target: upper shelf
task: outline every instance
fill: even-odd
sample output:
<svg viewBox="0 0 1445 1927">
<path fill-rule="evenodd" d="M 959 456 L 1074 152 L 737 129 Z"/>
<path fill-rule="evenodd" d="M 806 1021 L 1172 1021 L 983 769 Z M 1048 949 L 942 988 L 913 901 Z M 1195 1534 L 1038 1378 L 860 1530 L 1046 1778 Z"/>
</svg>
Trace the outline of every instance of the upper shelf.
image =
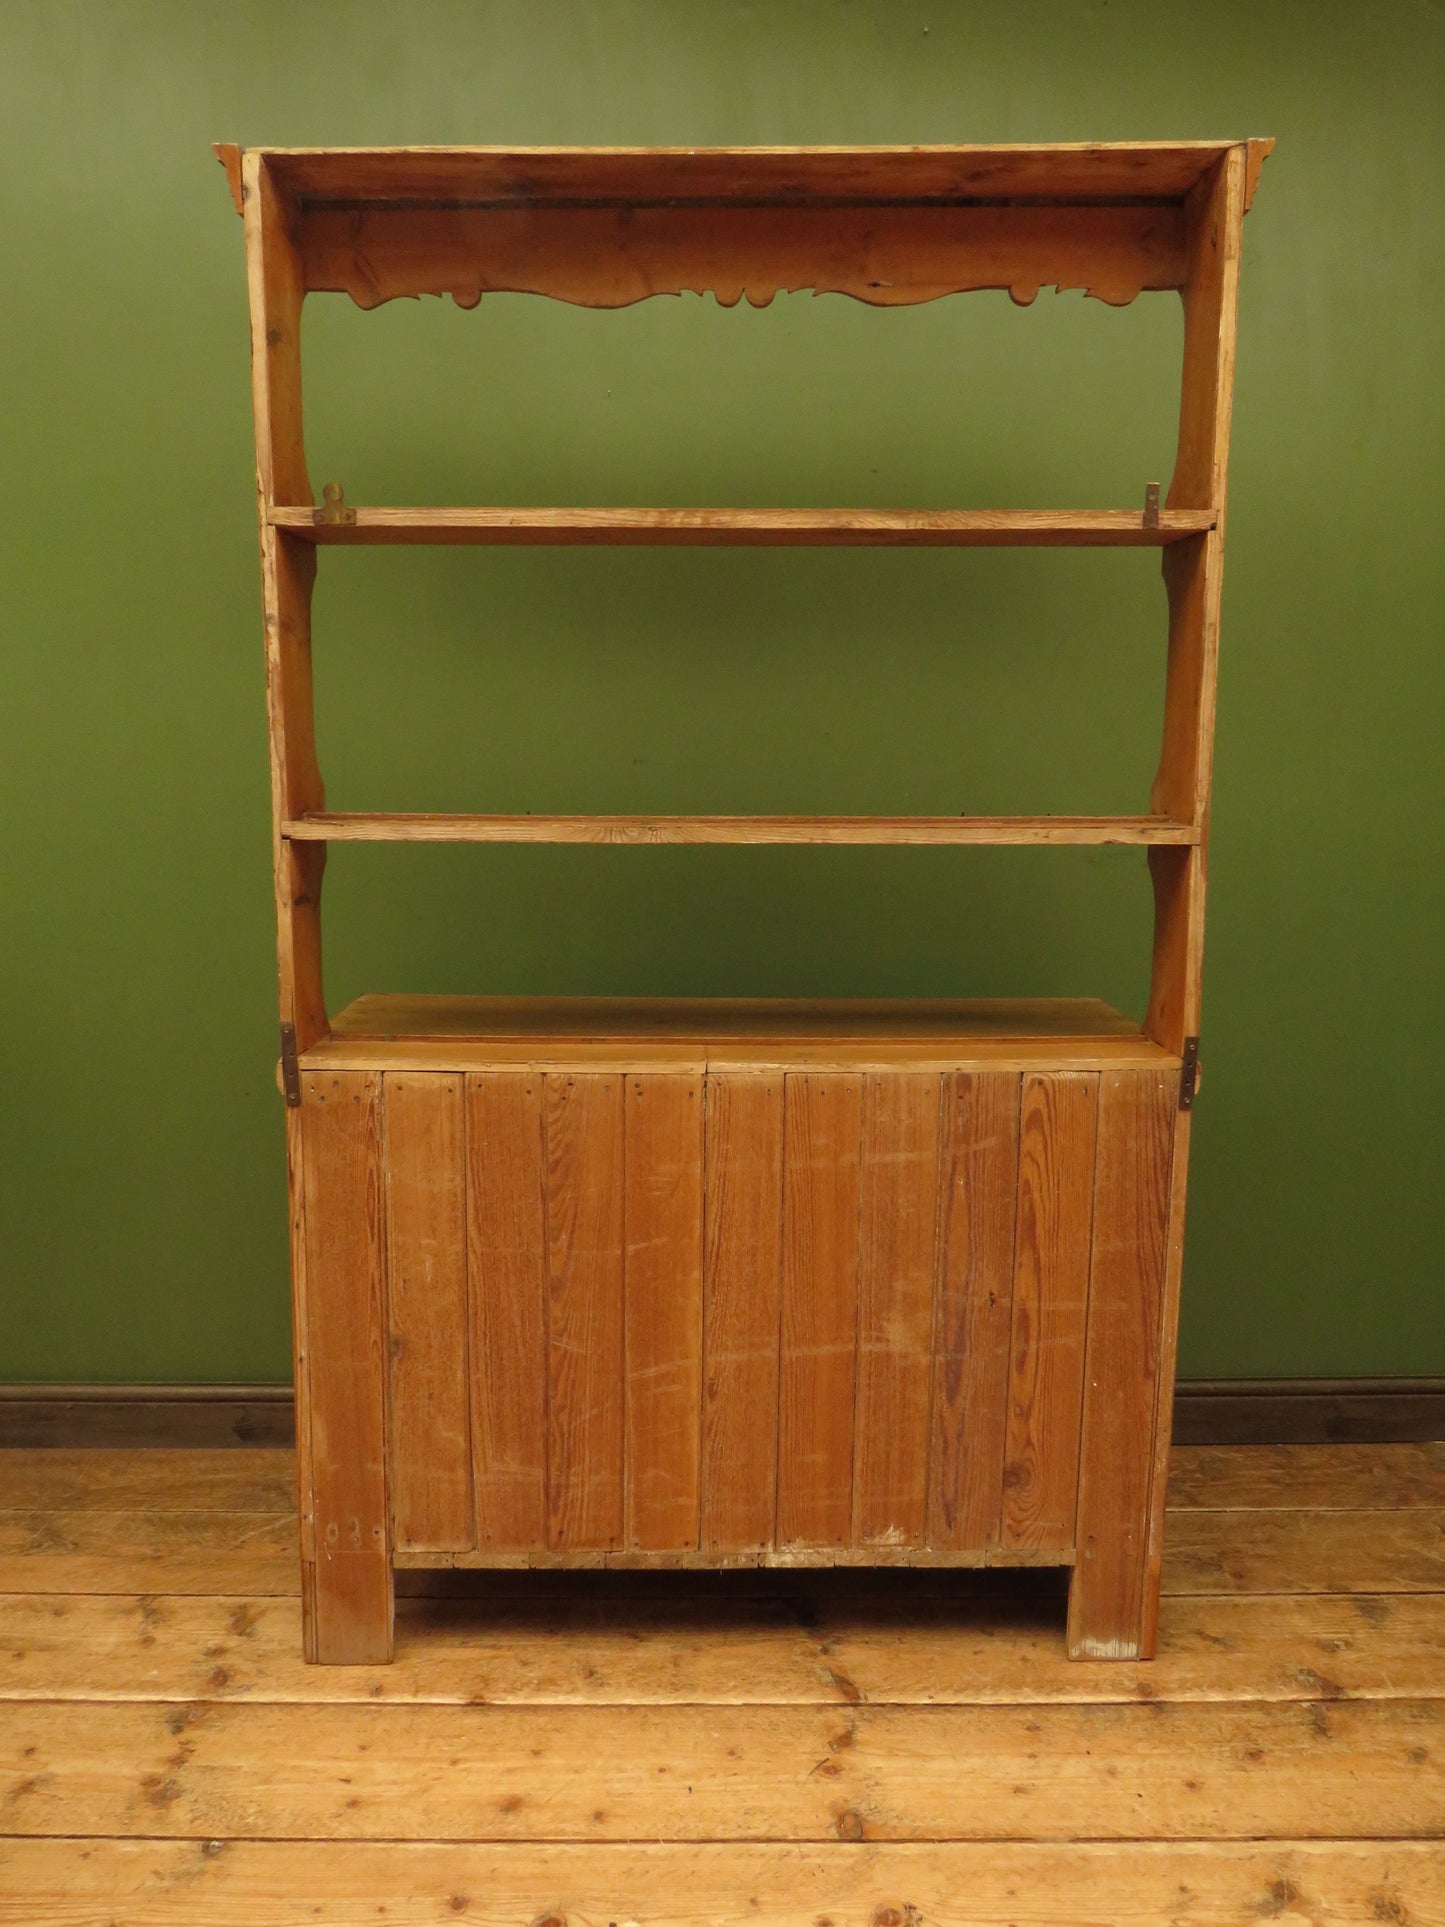
<svg viewBox="0 0 1445 1927">
<path fill-rule="evenodd" d="M 504 544 L 804 546 L 1159 546 L 1209 531 L 1217 520 L 1212 510 L 1162 510 L 1153 518 L 1138 511 L 974 511 L 627 508 L 360 508 L 345 511 L 347 520 L 330 519 L 323 508 L 279 507 L 267 511 L 270 524 L 320 544 Z"/>
<path fill-rule="evenodd" d="M 277 184 L 304 209 L 324 205 L 354 208 L 426 203 L 551 205 L 608 202 L 749 201 L 793 205 L 806 202 L 1023 200 L 1043 197 L 1057 201 L 1183 200 L 1234 145 L 1248 147 L 1250 188 L 1273 141 L 1209 141 L 1192 142 L 813 147 L 681 148 L 540 147 L 262 148 L 257 151 Z M 217 144 L 239 207 L 242 147 Z"/>
<path fill-rule="evenodd" d="M 364 309 L 401 296 L 450 294 L 464 308 L 495 292 L 531 292 L 595 308 L 618 308 L 659 294 L 713 293 L 720 303 L 765 305 L 780 291 L 838 292 L 880 306 L 911 304 L 973 289 L 1004 289 L 1024 304 L 1046 286 L 1081 289 L 1113 304 L 1126 304 L 1145 289 L 1182 288 L 1192 273 L 1190 195 L 1232 153 L 1243 155 L 1246 201 L 1270 141 L 1167 144 L 799 149 L 216 149 L 242 209 L 247 171 L 283 209 L 284 247 L 294 253 L 301 291 L 345 291 Z"/>
</svg>

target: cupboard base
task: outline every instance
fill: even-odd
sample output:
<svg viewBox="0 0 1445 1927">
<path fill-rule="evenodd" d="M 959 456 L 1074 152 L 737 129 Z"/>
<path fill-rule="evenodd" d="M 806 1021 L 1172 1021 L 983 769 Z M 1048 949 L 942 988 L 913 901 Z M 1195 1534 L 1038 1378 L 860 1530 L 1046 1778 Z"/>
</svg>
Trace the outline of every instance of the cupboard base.
<svg viewBox="0 0 1445 1927">
<path fill-rule="evenodd" d="M 715 1006 L 649 1007 L 646 1034 L 598 1034 L 594 1006 L 551 1008 L 548 1029 L 469 999 L 470 1029 L 393 1030 L 360 1037 L 342 1021 L 300 1067 L 296 1299 L 307 1657 L 326 1663 L 382 1663 L 391 1656 L 393 1567 L 1071 1566 L 1068 1643 L 1076 1657 L 1146 1658 L 1153 1650 L 1187 1115 L 1178 1109 L 1180 1065 L 1101 1006 L 1074 1006 L 1075 1035 L 999 1025 L 994 1006 L 876 1007 L 869 1030 L 855 1007 Z"/>
</svg>

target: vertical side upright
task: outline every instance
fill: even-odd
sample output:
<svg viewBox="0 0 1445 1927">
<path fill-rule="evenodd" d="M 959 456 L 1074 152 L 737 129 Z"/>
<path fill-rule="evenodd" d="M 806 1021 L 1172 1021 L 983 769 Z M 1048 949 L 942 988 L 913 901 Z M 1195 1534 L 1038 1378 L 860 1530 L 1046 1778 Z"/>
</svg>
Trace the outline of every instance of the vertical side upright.
<svg viewBox="0 0 1445 1927">
<path fill-rule="evenodd" d="M 1076 1556 L 1069 1594 L 1068 1648 L 1073 1657 L 1132 1659 L 1152 1657 L 1155 1613 L 1148 1560 L 1149 1504 L 1155 1464 L 1155 1424 L 1165 1366 L 1161 1341 L 1168 1246 L 1176 1085 L 1169 1072 L 1123 1070 L 1100 1073 L 1085 1376 L 1077 1503 Z"/>
<path fill-rule="evenodd" d="M 301 266 L 280 199 L 259 155 L 242 156 L 241 179 L 251 337 L 253 408 L 264 625 L 280 1022 L 300 1051 L 316 1041 L 327 1029 L 321 974 L 319 903 L 325 844 L 290 844 L 281 833 L 289 815 L 325 806 L 315 751 L 312 694 L 310 611 L 316 564 L 315 549 L 271 528 L 266 513 L 273 501 L 310 503 L 302 440 L 300 318 L 304 290 Z M 302 1527 L 304 1635 L 308 1659 L 318 1657 L 312 1430 L 311 1341 L 308 1333 L 307 1250 L 302 1113 L 289 1102 L 286 1115 L 291 1244 L 298 1487 Z"/>
<path fill-rule="evenodd" d="M 316 563 L 315 547 L 271 528 L 266 513 L 274 504 L 310 504 L 302 435 L 300 325 L 304 288 L 300 258 L 288 229 L 288 211 L 258 154 L 243 156 L 243 196 L 252 345 L 252 376 L 266 653 L 267 698 L 273 809 L 273 845 L 281 1022 L 294 1024 L 297 1049 L 305 1050 L 327 1031 L 321 976 L 319 901 L 325 844 L 290 843 L 281 833 L 286 818 L 325 806 L 315 748 L 312 697 L 310 610 Z"/>
<path fill-rule="evenodd" d="M 1189 822 L 1207 836 L 1214 722 L 1230 415 L 1235 354 L 1238 269 L 1244 199 L 1246 149 L 1231 150 L 1190 199 L 1189 281 L 1183 291 L 1185 330 L 1179 442 L 1168 507 L 1212 509 L 1216 526 L 1206 534 L 1164 547 L 1163 564 L 1170 614 L 1164 726 L 1160 763 L 1151 794 L 1152 810 Z M 1155 1041 L 1176 1052 L 1198 1029 L 1206 857 L 1203 839 L 1196 847 L 1156 848 L 1151 854 L 1156 904 L 1154 955 L 1147 1032 Z"/>
<path fill-rule="evenodd" d="M 1174 1053 L 1200 1031 L 1202 957 L 1230 431 L 1237 334 L 1238 281 L 1243 222 L 1259 157 L 1240 145 L 1232 149 L 1190 199 L 1189 279 L 1183 291 L 1185 330 L 1178 451 L 1167 505 L 1212 508 L 1216 523 L 1209 533 L 1163 549 L 1162 565 L 1169 606 L 1169 635 L 1163 737 L 1150 808 L 1196 825 L 1201 839 L 1194 848 L 1153 849 L 1149 855 L 1156 910 L 1147 1035 Z M 1154 1650 L 1177 1340 L 1191 1113 L 1183 1109 L 1175 1115 L 1160 1318 L 1160 1356 L 1155 1398 L 1140 1650 Z"/>
</svg>

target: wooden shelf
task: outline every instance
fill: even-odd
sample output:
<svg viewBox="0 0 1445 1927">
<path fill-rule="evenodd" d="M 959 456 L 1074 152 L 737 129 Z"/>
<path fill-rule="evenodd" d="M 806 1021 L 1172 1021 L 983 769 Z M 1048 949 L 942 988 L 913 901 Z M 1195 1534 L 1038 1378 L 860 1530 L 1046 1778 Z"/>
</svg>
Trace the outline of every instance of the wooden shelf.
<svg viewBox="0 0 1445 1927">
<path fill-rule="evenodd" d="M 1032 1070 L 1167 1069 L 1179 1063 L 1118 1011 L 1098 999 L 958 1000 L 793 1000 L 625 998 L 515 998 L 367 995 L 335 1016 L 328 1035 L 301 1055 L 301 1067 L 310 1070 L 460 1070 L 517 1067 L 606 1070 L 768 1068 L 864 1070 L 870 1068 Z"/>
<path fill-rule="evenodd" d="M 938 816 L 459 814 L 315 812 L 283 823 L 283 836 L 299 842 L 420 842 L 477 843 L 921 845 L 1191 845 L 1201 842 L 1201 831 L 1194 825 L 1158 816 Z"/>
<path fill-rule="evenodd" d="M 1162 510 L 1152 525 L 1136 510 L 1057 511 L 661 508 L 357 507 L 347 522 L 326 521 L 322 509 L 286 505 L 268 511 L 269 524 L 318 544 L 579 545 L 1158 547 L 1205 533 L 1216 524 L 1214 510 Z"/>
<path fill-rule="evenodd" d="M 655 148 L 433 147 L 354 149 L 263 148 L 259 150 L 276 182 L 303 208 L 521 204 L 532 209 L 588 203 L 756 202 L 791 207 L 811 202 L 988 201 L 1182 201 L 1238 143 L 1212 141 L 842 147 Z M 240 207 L 241 148 L 217 145 Z M 1250 190 L 1272 141 L 1247 142 Z"/>
</svg>

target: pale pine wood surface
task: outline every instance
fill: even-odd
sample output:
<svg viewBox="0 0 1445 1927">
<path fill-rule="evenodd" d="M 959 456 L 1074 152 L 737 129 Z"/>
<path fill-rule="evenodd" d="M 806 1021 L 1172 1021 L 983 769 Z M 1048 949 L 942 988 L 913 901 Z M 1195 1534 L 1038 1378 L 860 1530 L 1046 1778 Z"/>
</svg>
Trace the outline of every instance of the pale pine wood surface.
<svg viewBox="0 0 1445 1927">
<path fill-rule="evenodd" d="M 0 1920 L 7 1927 L 290 1927 L 303 1921 L 647 1923 L 833 1922 L 835 1927 L 945 1927 L 962 1922 L 1445 1922 L 1445 1446 L 1179 1449 L 1174 1456 L 1159 1659 L 1152 1663 L 1069 1662 L 1062 1649 L 1062 1576 L 922 1572 L 412 1575 L 453 1595 L 401 1599 L 393 1665 L 308 1668 L 300 1655 L 291 1454 L 281 1452 L 12 1452 L 0 1457 Z"/>
<path fill-rule="evenodd" d="M 289 845 L 351 841 L 652 844 L 666 843 L 892 845 L 1108 845 L 1189 846 L 1201 841 L 1197 826 L 1160 816 L 951 816 L 701 815 L 453 814 L 422 812 L 328 812 L 317 810 L 286 819 L 282 831 Z"/>
<path fill-rule="evenodd" d="M 630 1922 L 642 1927 L 816 1927 L 821 1920 L 886 1927 L 1057 1927 L 1083 1919 L 1133 1927 L 1169 1920 L 1183 1927 L 1235 1927 L 1254 1920 L 1400 1922 L 1435 1927 L 1445 1918 L 1445 1869 L 1433 1846 L 1399 1843 L 1196 1845 L 840 1845 L 824 1849 L 769 1845 L 551 1845 L 541 1874 L 535 1850 L 507 1845 L 114 1842 L 19 1841 L 0 1856 L 12 1899 L 0 1890 L 0 1921 L 32 1927 L 91 1927 L 98 1919 L 165 1924 L 204 1920 L 218 1927 L 292 1927 L 298 1920 L 330 1927 L 360 1927 L 379 1918 L 408 1927 L 460 1920 L 500 1927 L 529 1922 Z"/>
<path fill-rule="evenodd" d="M 1247 146 L 1256 170 L 1274 142 L 1208 139 L 1173 142 L 945 144 L 897 146 L 591 147 L 424 146 L 352 148 L 269 147 L 247 151 L 261 155 L 286 190 L 304 202 L 482 201 L 552 201 L 667 198 L 774 200 L 787 205 L 808 199 L 1022 197 L 1180 199 L 1198 184 L 1235 144 Z M 233 149 L 216 149 L 229 168 Z"/>
<path fill-rule="evenodd" d="M 1141 512 L 1122 510 L 1075 511 L 626 508 L 462 508 L 356 507 L 353 521 L 329 522 L 315 509 L 282 506 L 270 510 L 269 523 L 318 544 L 352 546 L 366 544 L 499 544 L 805 546 L 1165 546 L 1213 527 L 1213 511 L 1167 511 L 1147 525 Z"/>
</svg>

